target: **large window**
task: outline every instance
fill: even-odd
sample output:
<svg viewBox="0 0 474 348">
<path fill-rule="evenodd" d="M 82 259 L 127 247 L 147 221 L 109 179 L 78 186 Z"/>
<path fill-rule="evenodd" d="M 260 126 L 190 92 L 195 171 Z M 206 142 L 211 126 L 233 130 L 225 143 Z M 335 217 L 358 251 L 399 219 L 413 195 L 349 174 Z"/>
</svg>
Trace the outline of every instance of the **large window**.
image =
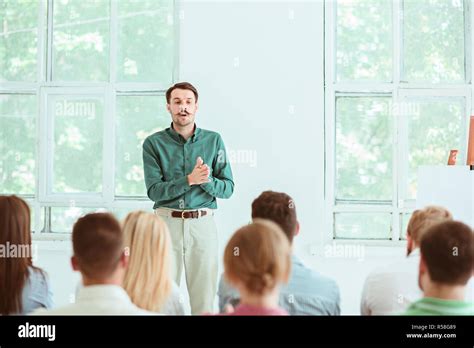
<svg viewBox="0 0 474 348">
<path fill-rule="evenodd" d="M 468 117 L 471 113 L 472 85 L 472 10 L 470 1 L 456 0 L 329 0 L 325 2 L 325 84 L 326 204 L 329 238 L 349 240 L 376 240 L 391 243 L 404 239 L 408 220 L 414 208 L 417 190 L 417 170 L 422 165 L 446 165 L 450 149 L 459 149 L 458 164 L 465 164 Z"/>
<path fill-rule="evenodd" d="M 32 209 L 34 234 L 68 233 L 77 217 L 90 211 L 107 210 L 122 218 L 126 211 L 139 208 L 150 209 L 151 203 L 146 196 L 142 164 L 141 144 L 147 136 L 168 126 L 170 120 L 165 108 L 164 92 L 176 79 L 176 61 L 177 54 L 175 4 L 173 0 L 3 0 L 0 5 L 0 154 L 0 194 L 17 194 L 27 199 Z"/>
</svg>

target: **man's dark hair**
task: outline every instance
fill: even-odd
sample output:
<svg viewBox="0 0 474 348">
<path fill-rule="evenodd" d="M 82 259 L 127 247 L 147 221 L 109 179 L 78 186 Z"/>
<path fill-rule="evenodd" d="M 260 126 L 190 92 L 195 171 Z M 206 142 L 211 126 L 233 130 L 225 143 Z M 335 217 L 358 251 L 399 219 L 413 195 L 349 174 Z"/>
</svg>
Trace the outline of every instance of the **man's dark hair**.
<svg viewBox="0 0 474 348">
<path fill-rule="evenodd" d="M 96 279 L 102 279 L 112 274 L 116 269 L 123 252 L 123 236 L 120 224 L 112 214 L 108 213 L 90 213 L 78 219 L 73 228 L 72 234 L 73 250 L 81 271 L 87 276 Z"/>
<path fill-rule="evenodd" d="M 429 275 L 432 281 L 436 283 L 454 285 L 465 285 L 472 276 L 474 264 L 474 241 L 473 232 L 469 226 L 457 221 L 448 221 L 431 226 L 423 235 L 421 239 L 420 252 L 428 270 Z"/>
<path fill-rule="evenodd" d="M 168 105 L 170 102 L 171 94 L 173 90 L 177 89 L 181 89 L 188 90 L 192 91 L 195 97 L 197 103 L 198 99 L 198 94 L 197 90 L 191 83 L 185 82 L 181 82 L 175 84 L 168 89 L 166 93 L 166 98 Z"/>
<path fill-rule="evenodd" d="M 292 243 L 297 223 L 297 218 L 295 205 L 293 200 L 288 194 L 272 191 L 264 191 L 252 202 L 252 219 L 257 218 L 267 219 L 272 221 L 279 225 L 291 243 Z"/>
</svg>

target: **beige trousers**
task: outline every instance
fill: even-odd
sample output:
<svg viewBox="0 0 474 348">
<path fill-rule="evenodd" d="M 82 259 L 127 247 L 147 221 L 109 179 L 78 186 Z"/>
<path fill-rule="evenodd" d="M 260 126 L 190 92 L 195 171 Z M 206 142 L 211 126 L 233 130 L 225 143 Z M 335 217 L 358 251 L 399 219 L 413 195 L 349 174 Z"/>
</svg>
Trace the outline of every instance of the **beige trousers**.
<svg viewBox="0 0 474 348">
<path fill-rule="evenodd" d="M 191 314 L 201 314 L 205 312 L 214 313 L 214 301 L 217 289 L 218 255 L 218 239 L 217 230 L 213 215 L 213 211 L 209 209 L 207 215 L 196 219 L 191 218 L 187 219 L 177 218 L 168 216 L 170 209 L 164 208 L 159 208 L 155 210 L 155 214 L 159 215 L 168 224 L 172 242 L 172 272 L 173 278 L 179 286 L 182 274 L 183 266 L 185 271 L 186 283 L 190 299 Z"/>
</svg>

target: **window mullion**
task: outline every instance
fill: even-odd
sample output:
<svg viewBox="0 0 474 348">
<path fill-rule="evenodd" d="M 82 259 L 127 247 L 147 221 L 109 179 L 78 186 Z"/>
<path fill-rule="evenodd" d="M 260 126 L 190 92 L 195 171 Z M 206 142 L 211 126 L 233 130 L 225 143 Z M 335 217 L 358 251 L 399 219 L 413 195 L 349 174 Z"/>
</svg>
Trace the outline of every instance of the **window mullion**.
<svg viewBox="0 0 474 348">
<path fill-rule="evenodd" d="M 465 73 L 465 83 L 472 83 L 472 39 L 473 35 L 472 30 L 472 15 L 471 0 L 463 0 L 464 16 L 464 41 L 465 53 L 464 51 L 465 57 L 464 63 Z"/>
<path fill-rule="evenodd" d="M 324 46 L 325 50 L 325 73 L 324 77 L 325 91 L 325 161 L 326 165 L 325 178 L 325 192 L 324 196 L 325 200 L 325 232 L 322 236 L 322 244 L 331 240 L 335 234 L 334 216 L 335 196 L 335 133 L 334 129 L 335 119 L 335 95 L 334 91 L 335 81 L 335 58 L 336 16 L 336 1 L 327 0 L 324 4 L 325 20 L 324 24 L 325 28 Z"/>
<path fill-rule="evenodd" d="M 403 163 L 400 156 L 402 152 L 399 145 L 402 144 L 400 137 L 400 119 L 398 114 L 394 114 L 393 106 L 389 113 L 392 118 L 392 141 L 393 145 L 392 150 L 393 175 L 392 198 L 392 206 L 393 210 L 392 219 L 392 241 L 398 241 L 400 236 L 400 220 L 399 209 L 401 206 L 399 198 L 400 183 L 401 175 L 400 177 L 401 170 L 399 166 Z M 399 105 L 399 85 L 401 80 L 402 68 L 402 38 L 401 22 L 403 18 L 402 5 L 402 0 L 394 0 L 392 4 L 393 48 L 393 84 L 392 105 Z"/>
<path fill-rule="evenodd" d="M 468 14 L 467 18 L 468 18 L 467 22 L 468 34 L 469 41 L 465 43 L 469 48 L 469 59 L 467 60 L 467 64 L 468 70 L 470 74 L 466 80 L 470 82 L 471 92 L 469 97 L 469 103 L 470 109 L 468 110 L 471 115 L 474 114 L 472 110 L 472 101 L 474 97 L 474 55 L 472 49 L 474 42 L 474 10 L 472 7 L 471 1 L 466 1 L 467 5 L 466 10 Z M 469 128 L 465 131 L 469 133 Z"/>
<path fill-rule="evenodd" d="M 52 0 L 48 0 L 47 11 L 47 29 L 46 34 L 47 40 L 46 69 L 46 82 L 52 81 L 52 71 L 53 49 L 53 21 L 54 1 Z"/>
<path fill-rule="evenodd" d="M 50 233 L 52 232 L 51 225 L 51 207 L 44 207 L 44 223 L 43 228 L 41 231 L 41 233 Z"/>
<path fill-rule="evenodd" d="M 117 0 L 110 0 L 110 40 L 109 63 L 109 80 L 112 85 L 115 91 L 116 76 L 117 66 L 117 57 L 118 27 L 118 16 L 117 18 L 118 10 L 117 5 Z"/>
<path fill-rule="evenodd" d="M 115 187 L 115 175 L 116 171 L 115 167 L 116 163 L 115 158 L 116 126 L 116 95 L 114 90 L 111 85 L 107 90 L 105 94 L 104 131 L 103 132 L 104 136 L 103 149 L 103 161 L 104 165 L 103 170 L 103 198 L 107 205 L 114 201 Z"/>
<path fill-rule="evenodd" d="M 45 58 L 46 60 L 45 47 L 45 40 L 47 43 L 47 38 L 45 37 L 45 33 L 47 36 L 47 29 L 45 32 L 45 25 L 47 26 L 48 22 L 47 21 L 47 2 L 43 1 L 39 1 L 38 21 L 37 34 L 38 39 L 37 50 L 37 83 L 38 85 L 45 80 L 46 68 L 45 70 L 46 63 Z M 44 21 L 46 17 L 46 22 Z"/>
<path fill-rule="evenodd" d="M 180 28 L 181 18 L 184 18 L 184 12 L 185 11 L 181 12 L 180 5 L 181 1 L 177 0 L 173 0 L 173 28 L 174 36 L 173 34 L 174 46 L 174 60 L 172 78 L 173 83 L 179 82 L 179 74 L 180 68 L 179 64 L 180 50 Z"/>
</svg>

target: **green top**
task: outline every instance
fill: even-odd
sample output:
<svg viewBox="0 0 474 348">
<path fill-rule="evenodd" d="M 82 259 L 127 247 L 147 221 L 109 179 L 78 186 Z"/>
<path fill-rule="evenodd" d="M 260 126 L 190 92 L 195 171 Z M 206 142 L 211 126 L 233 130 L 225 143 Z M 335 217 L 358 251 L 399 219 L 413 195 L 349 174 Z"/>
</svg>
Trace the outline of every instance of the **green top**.
<svg viewBox="0 0 474 348">
<path fill-rule="evenodd" d="M 455 300 L 445 300 L 436 298 L 426 297 L 414 302 L 413 302 L 407 310 L 403 315 L 474 315 L 474 303 L 470 302 Z"/>
<path fill-rule="evenodd" d="M 169 128 L 155 133 L 146 138 L 143 144 L 143 156 L 145 183 L 148 197 L 155 203 L 153 208 L 164 207 L 182 210 L 187 209 L 208 208 L 217 209 L 216 198 L 228 198 L 233 194 L 234 184 L 231 168 L 221 136 L 216 132 L 202 129 L 195 126 L 193 135 L 186 140 L 174 130 L 172 124 Z M 210 182 L 199 185 L 190 186 L 186 176 L 191 173 L 199 156 L 203 159 L 204 164 L 210 166 Z"/>
</svg>

